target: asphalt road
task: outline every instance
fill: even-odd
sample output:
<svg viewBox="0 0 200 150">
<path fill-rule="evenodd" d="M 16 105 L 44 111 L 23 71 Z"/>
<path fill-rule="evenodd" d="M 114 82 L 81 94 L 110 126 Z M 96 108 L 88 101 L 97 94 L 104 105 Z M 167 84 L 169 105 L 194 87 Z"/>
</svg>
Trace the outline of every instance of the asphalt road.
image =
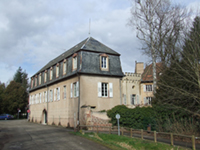
<svg viewBox="0 0 200 150">
<path fill-rule="evenodd" d="M 91 141 L 78 136 L 76 136 L 70 133 L 71 130 L 61 127 L 51 126 L 27 122 L 26 120 L 1 120 L 0 123 L 0 150 L 95 150 L 109 150 L 108 148 L 98 144 Z"/>
</svg>

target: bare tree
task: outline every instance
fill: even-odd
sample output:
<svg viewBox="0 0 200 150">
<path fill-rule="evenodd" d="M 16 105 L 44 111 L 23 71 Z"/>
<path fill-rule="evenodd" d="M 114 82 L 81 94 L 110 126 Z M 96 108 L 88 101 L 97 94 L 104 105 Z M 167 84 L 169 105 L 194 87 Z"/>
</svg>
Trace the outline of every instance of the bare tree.
<svg viewBox="0 0 200 150">
<path fill-rule="evenodd" d="M 153 83 L 154 93 L 156 90 L 157 83 L 156 78 L 156 60 L 162 61 L 164 65 L 165 65 L 173 59 L 178 58 L 179 52 L 176 46 L 181 38 L 181 32 L 184 31 L 184 20 L 188 17 L 188 13 L 186 9 L 184 9 L 179 6 L 173 6 L 169 0 L 133 0 L 133 5 L 131 11 L 131 17 L 128 24 L 137 30 L 137 38 L 143 42 L 145 46 L 143 47 L 144 53 L 152 58 L 153 72 Z"/>
</svg>

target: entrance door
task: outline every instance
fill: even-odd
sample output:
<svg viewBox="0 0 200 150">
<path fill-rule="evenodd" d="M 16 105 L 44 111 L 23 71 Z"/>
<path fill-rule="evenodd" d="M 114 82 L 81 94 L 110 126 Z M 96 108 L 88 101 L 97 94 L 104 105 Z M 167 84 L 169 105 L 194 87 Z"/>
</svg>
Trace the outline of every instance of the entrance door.
<svg viewBox="0 0 200 150">
<path fill-rule="evenodd" d="M 47 122 L 47 112 L 44 108 L 43 113 L 43 117 L 44 115 L 43 119 L 43 123 L 46 124 Z"/>
</svg>

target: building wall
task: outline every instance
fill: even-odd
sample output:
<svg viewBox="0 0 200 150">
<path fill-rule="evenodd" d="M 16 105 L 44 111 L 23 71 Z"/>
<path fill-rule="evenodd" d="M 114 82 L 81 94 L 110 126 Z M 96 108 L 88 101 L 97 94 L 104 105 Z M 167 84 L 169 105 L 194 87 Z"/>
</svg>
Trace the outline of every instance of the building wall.
<svg viewBox="0 0 200 150">
<path fill-rule="evenodd" d="M 140 91 L 140 86 L 141 74 L 133 73 L 128 73 L 126 72 L 124 77 L 122 79 L 122 104 L 127 105 L 129 107 L 134 108 L 136 106 L 141 104 Z M 131 99 L 132 97 L 130 96 L 135 95 L 135 100 L 134 104 L 135 105 L 131 104 Z"/>
<path fill-rule="evenodd" d="M 31 92 L 30 93 L 30 101 L 31 99 L 30 108 L 31 113 L 29 117 L 31 121 L 40 123 L 44 123 L 44 110 L 47 111 L 47 118 L 48 124 L 52 124 L 72 127 L 77 124 L 76 120 L 78 120 L 78 106 L 80 110 L 80 116 L 79 120 L 82 120 L 83 117 L 85 117 L 84 111 L 81 110 L 83 106 L 91 106 L 91 110 L 97 111 L 110 109 L 115 106 L 120 104 L 120 78 L 102 76 L 86 75 L 80 75 L 80 81 L 78 76 L 59 82 L 47 87 Z M 103 97 L 98 97 L 98 82 L 112 83 L 113 87 L 113 96 Z M 48 91 L 48 95 L 50 90 L 53 90 L 53 101 L 50 101 L 50 97 L 48 96 L 48 102 L 45 102 L 44 94 L 42 94 L 41 102 L 32 104 L 32 96 L 36 97 L 35 95 L 40 94 L 38 93 L 44 93 L 44 91 Z M 79 97 L 71 98 L 71 83 L 75 83 L 75 82 L 79 81 L 80 105 L 79 104 Z M 60 87 L 60 100 L 54 100 L 54 89 Z M 66 99 L 64 99 L 64 85 L 67 89 L 67 95 Z M 110 92 L 108 88 L 108 94 Z M 75 121 L 74 118 L 74 113 L 75 115 Z"/>
<path fill-rule="evenodd" d="M 141 83 L 140 87 L 141 95 L 140 93 L 141 97 L 141 103 L 143 106 L 146 102 L 146 105 L 150 104 L 146 101 L 145 103 L 146 97 L 153 97 L 153 83 L 151 82 L 149 83 Z M 145 90 L 146 86 L 147 85 L 151 85 L 152 87 L 152 91 L 147 91 Z"/>
<path fill-rule="evenodd" d="M 70 97 L 71 83 L 77 82 L 78 81 L 78 77 L 74 77 L 74 78 L 69 79 L 52 85 L 45 88 L 40 89 L 30 93 L 30 98 L 28 99 L 31 99 L 31 96 L 35 95 L 39 93 L 43 93 L 43 92 L 48 90 L 48 95 L 50 90 L 53 90 L 53 100 L 54 101 L 50 102 L 50 98 L 51 97 L 47 96 L 48 102 L 44 102 L 44 94 L 43 94 L 41 103 L 33 104 L 31 101 L 30 108 L 30 112 L 31 110 L 30 116 L 30 120 L 36 122 L 40 123 L 44 123 L 44 112 L 42 111 L 46 110 L 47 112 L 47 116 L 48 124 L 53 124 L 67 126 L 73 126 L 74 124 L 74 113 L 76 113 L 77 115 L 78 109 L 78 97 L 74 98 L 75 97 L 72 98 Z M 54 100 L 54 89 L 60 87 L 60 100 Z M 64 97 L 63 91 L 65 85 L 67 89 L 66 98 L 67 99 L 62 98 Z"/>
</svg>

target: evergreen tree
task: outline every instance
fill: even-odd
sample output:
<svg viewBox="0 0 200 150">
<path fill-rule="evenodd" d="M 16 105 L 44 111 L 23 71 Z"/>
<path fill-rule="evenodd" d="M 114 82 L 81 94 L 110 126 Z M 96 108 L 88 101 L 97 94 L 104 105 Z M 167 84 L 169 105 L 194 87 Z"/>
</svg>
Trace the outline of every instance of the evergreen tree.
<svg viewBox="0 0 200 150">
<path fill-rule="evenodd" d="M 14 76 L 13 80 L 16 82 L 21 83 L 21 84 L 24 88 L 28 90 L 29 85 L 28 82 L 28 75 L 25 70 L 24 72 L 21 67 L 19 67 Z"/>
<path fill-rule="evenodd" d="M 5 84 L 0 82 L 0 107 L 1 105 L 0 110 L 0 114 L 3 113 L 2 107 L 3 103 L 3 100 L 5 88 Z"/>
<path fill-rule="evenodd" d="M 184 44 L 182 52 L 181 51 L 182 56 L 181 60 L 177 60 L 173 62 L 172 63 L 170 67 L 166 69 L 164 73 L 162 75 L 159 82 L 158 83 L 158 87 L 157 92 L 153 101 L 153 104 L 168 104 L 165 106 L 169 106 L 170 109 L 181 109 L 186 111 L 193 115 L 200 116 L 200 61 L 200 17 L 196 17 L 194 20 L 193 25 L 189 34 L 186 38 Z"/>
</svg>

